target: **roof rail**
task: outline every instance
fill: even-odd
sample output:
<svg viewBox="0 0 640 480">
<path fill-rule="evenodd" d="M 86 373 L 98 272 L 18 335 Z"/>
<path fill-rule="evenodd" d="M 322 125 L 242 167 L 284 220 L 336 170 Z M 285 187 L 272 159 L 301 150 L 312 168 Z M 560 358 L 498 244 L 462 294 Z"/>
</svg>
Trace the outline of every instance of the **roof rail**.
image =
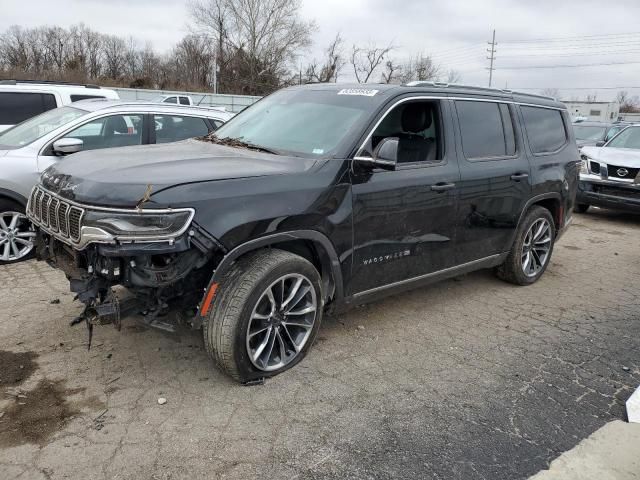
<svg viewBox="0 0 640 480">
<path fill-rule="evenodd" d="M 510 89 L 503 89 L 488 87 L 484 87 L 475 85 L 471 85 L 452 83 L 432 81 L 413 81 L 405 84 L 402 86 L 417 87 L 426 86 L 440 88 L 461 88 L 479 91 L 483 91 L 495 93 L 496 92 L 508 94 L 516 94 L 552 100 L 557 100 L 553 97 L 514 91 Z"/>
<path fill-rule="evenodd" d="M 33 80 L 29 79 L 25 80 L 15 79 L 7 79 L 5 80 L 0 80 L 0 85 L 6 85 L 29 84 L 58 85 L 63 86 L 78 86 L 93 89 L 100 89 L 101 87 L 97 85 L 91 84 L 85 84 L 69 82 L 60 81 L 38 80 Z"/>
</svg>

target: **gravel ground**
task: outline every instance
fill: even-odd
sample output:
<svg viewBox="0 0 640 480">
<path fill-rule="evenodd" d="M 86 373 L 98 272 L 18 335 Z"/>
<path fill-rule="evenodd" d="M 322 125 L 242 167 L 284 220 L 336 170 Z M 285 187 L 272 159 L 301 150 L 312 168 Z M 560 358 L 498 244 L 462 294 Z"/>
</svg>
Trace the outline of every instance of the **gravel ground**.
<svg viewBox="0 0 640 480">
<path fill-rule="evenodd" d="M 121 333 L 109 326 L 96 328 L 92 350 L 87 352 L 84 326 L 69 327 L 69 322 L 82 308 L 71 300 L 63 274 L 35 261 L 0 268 L 0 465 L 3 479 L 115 478 L 150 479 L 207 478 L 364 479 L 368 478 L 501 479 L 527 478 L 609 421 L 625 418 L 624 402 L 640 383 L 640 217 L 596 210 L 576 217 L 573 226 L 556 247 L 550 268 L 539 283 L 525 288 L 504 284 L 486 270 L 384 300 L 325 320 L 314 349 L 301 365 L 259 387 L 241 387 L 212 368 L 197 331 L 174 335 L 140 327 L 133 318 L 125 320 Z"/>
</svg>

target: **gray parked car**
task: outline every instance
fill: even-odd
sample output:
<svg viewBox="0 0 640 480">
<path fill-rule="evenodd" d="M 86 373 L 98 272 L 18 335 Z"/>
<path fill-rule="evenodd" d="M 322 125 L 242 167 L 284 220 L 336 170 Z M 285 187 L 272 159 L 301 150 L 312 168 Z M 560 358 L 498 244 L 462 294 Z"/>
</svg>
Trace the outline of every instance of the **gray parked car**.
<svg viewBox="0 0 640 480">
<path fill-rule="evenodd" d="M 576 138 L 576 143 L 578 147 L 589 146 L 602 146 L 609 140 L 630 124 L 620 122 L 614 123 L 591 121 L 581 121 L 573 124 L 574 133 Z"/>
<path fill-rule="evenodd" d="M 54 109 L 32 118 L 0 134 L 0 264 L 16 262 L 28 257 L 33 249 L 34 232 L 24 213 L 30 191 L 43 171 L 53 164 L 78 151 L 160 143 L 167 143 L 205 135 L 217 128 L 234 115 L 217 109 L 145 102 L 131 102 L 108 100 L 85 100 L 66 106 Z"/>
</svg>

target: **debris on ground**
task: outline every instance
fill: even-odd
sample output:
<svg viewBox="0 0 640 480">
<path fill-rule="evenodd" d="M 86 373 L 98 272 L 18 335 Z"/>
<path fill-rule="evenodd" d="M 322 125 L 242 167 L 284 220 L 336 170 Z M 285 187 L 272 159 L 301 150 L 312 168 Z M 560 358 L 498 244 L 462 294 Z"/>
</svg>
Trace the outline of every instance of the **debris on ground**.
<svg viewBox="0 0 640 480">
<path fill-rule="evenodd" d="M 623 371 L 628 372 L 630 371 L 630 368 L 626 366 L 624 366 L 622 367 Z"/>
<path fill-rule="evenodd" d="M 92 428 L 93 428 L 98 431 L 99 431 L 103 428 L 104 428 L 105 419 L 105 415 L 108 411 L 108 409 L 106 409 L 96 417 L 93 420 L 93 424 Z"/>
<path fill-rule="evenodd" d="M 361 330 L 365 330 L 365 327 L 363 325 L 359 325 L 358 324 L 357 329 L 363 331 Z"/>
<path fill-rule="evenodd" d="M 49 304 L 60 304 L 61 302 L 59 298 L 57 298 L 50 300 Z"/>
<path fill-rule="evenodd" d="M 159 397 L 161 398 L 157 398 L 159 399 L 157 400 L 159 405 L 163 405 L 167 403 L 167 399 L 163 397 Z"/>
</svg>

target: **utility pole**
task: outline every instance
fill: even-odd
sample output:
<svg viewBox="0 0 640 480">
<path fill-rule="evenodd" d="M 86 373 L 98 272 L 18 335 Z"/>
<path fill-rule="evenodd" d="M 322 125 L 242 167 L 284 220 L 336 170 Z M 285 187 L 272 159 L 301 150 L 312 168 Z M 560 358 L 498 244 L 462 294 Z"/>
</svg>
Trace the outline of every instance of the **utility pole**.
<svg viewBox="0 0 640 480">
<path fill-rule="evenodd" d="M 492 80 L 494 68 L 494 63 L 497 43 L 496 42 L 496 32 L 494 28 L 492 38 L 491 42 L 487 42 L 490 47 L 487 51 L 490 55 L 486 58 L 490 61 L 490 65 L 488 69 L 489 71 L 489 87 L 493 86 L 492 85 Z"/>
</svg>

